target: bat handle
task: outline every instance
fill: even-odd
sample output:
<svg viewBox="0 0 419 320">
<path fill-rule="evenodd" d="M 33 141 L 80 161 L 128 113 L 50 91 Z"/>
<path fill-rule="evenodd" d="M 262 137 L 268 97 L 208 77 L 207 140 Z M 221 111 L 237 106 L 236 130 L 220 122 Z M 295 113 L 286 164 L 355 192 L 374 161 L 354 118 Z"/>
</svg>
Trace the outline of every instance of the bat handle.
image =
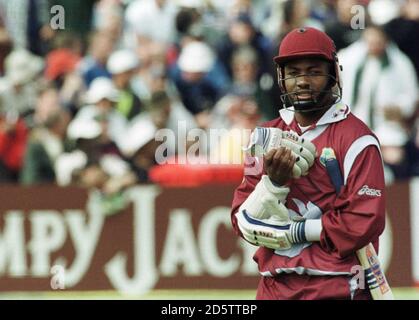
<svg viewBox="0 0 419 320">
<path fill-rule="evenodd" d="M 339 194 L 342 186 L 343 184 L 343 180 L 339 166 L 339 164 L 336 158 L 330 158 L 332 159 L 328 159 L 325 163 L 326 167 L 326 169 L 337 194 Z"/>
<path fill-rule="evenodd" d="M 380 265 L 378 257 L 373 245 L 370 243 L 364 247 L 356 252 L 359 260 L 365 271 L 365 279 L 367 282 L 372 296 L 374 300 L 394 300 L 394 296 L 383 271 Z"/>
</svg>

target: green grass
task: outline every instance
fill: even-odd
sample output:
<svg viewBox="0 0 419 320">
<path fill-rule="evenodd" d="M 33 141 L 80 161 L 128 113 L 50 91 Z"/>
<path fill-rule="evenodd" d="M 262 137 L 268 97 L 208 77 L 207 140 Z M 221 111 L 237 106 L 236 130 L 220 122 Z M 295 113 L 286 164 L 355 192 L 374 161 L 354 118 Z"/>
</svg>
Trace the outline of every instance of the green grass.
<svg viewBox="0 0 419 320">
<path fill-rule="evenodd" d="M 135 300 L 254 300 L 255 296 L 255 290 L 155 290 L 145 295 L 124 295 L 114 291 L 64 291 L 36 292 L 22 292 L 0 293 L 0 299 L 10 299 L 17 300 L 21 299 L 28 300 L 36 299 L 45 300 L 86 300 L 108 300 L 112 299 Z M 419 300 L 419 288 L 393 288 L 395 298 L 401 300 Z"/>
</svg>

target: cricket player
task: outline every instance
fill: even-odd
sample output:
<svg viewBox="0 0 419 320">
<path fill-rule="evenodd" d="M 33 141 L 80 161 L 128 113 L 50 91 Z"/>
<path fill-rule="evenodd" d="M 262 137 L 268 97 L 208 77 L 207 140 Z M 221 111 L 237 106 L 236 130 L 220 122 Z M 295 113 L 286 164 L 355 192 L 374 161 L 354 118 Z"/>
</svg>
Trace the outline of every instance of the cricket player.
<svg viewBox="0 0 419 320">
<path fill-rule="evenodd" d="M 367 283 L 364 290 L 354 277 L 360 269 L 356 251 L 371 242 L 378 251 L 378 237 L 384 230 L 385 216 L 384 173 L 378 140 L 368 127 L 351 113 L 350 107 L 340 100 L 342 88 L 339 78 L 340 67 L 333 41 L 324 33 L 314 28 L 302 28 L 291 31 L 281 42 L 278 55 L 274 59 L 277 69 L 283 107 L 279 112 L 279 117 L 262 125 L 253 132 L 245 164 L 245 173 L 243 181 L 235 191 L 231 215 L 233 227 L 239 235 L 252 244 L 259 247 L 254 256 L 261 276 L 256 299 L 371 299 Z M 328 160 L 333 166 L 331 172 L 327 167 Z"/>
</svg>

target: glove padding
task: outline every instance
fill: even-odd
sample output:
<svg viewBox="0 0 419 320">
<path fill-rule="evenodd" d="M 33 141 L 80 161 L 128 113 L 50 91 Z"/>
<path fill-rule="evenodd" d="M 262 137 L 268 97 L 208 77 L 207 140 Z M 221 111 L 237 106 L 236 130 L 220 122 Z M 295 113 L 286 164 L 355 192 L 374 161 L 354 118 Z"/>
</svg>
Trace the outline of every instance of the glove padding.
<svg viewBox="0 0 419 320">
<path fill-rule="evenodd" d="M 307 175 L 309 168 L 313 165 L 316 154 L 316 149 L 314 144 L 292 132 L 288 131 L 283 131 L 278 128 L 273 128 L 257 127 L 253 132 L 250 139 L 250 143 L 248 147 L 243 150 L 253 156 L 263 156 L 271 150 L 281 147 L 285 147 L 291 150 L 296 160 L 293 169 L 293 178 L 298 178 Z"/>
<path fill-rule="evenodd" d="M 240 207 L 239 211 L 245 211 L 254 218 L 261 219 L 266 219 L 273 215 L 274 215 L 279 219 L 285 221 L 289 220 L 288 210 L 285 206 L 287 196 L 289 192 L 289 188 L 285 187 L 280 187 L 274 186 L 267 175 L 263 175 L 253 191 L 247 198 Z"/>
<path fill-rule="evenodd" d="M 305 221 L 300 221 L 298 222 L 289 220 L 285 222 L 277 219 L 273 216 L 268 219 L 257 219 L 250 216 L 245 210 L 237 212 L 236 214 L 238 226 L 244 238 L 250 243 L 257 246 L 261 246 L 276 250 L 285 250 L 290 249 L 293 243 L 297 243 L 306 242 L 305 233 Z"/>
</svg>

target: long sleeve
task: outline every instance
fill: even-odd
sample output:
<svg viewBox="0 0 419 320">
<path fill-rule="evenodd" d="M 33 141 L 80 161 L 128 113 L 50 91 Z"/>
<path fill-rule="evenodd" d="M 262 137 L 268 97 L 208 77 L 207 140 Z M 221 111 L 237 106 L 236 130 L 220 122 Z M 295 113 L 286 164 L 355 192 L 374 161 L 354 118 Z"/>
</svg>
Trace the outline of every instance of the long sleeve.
<svg viewBox="0 0 419 320">
<path fill-rule="evenodd" d="M 334 209 L 324 213 L 322 217 L 323 230 L 321 234 L 320 244 L 326 250 L 330 252 L 336 252 L 340 257 L 344 257 L 365 246 L 370 242 L 375 243 L 378 239 L 379 235 L 383 232 L 385 223 L 385 197 L 384 190 L 385 186 L 382 160 L 379 151 L 376 146 L 370 145 L 363 150 L 356 158 L 347 176 L 347 182 L 334 204 Z"/>
</svg>

